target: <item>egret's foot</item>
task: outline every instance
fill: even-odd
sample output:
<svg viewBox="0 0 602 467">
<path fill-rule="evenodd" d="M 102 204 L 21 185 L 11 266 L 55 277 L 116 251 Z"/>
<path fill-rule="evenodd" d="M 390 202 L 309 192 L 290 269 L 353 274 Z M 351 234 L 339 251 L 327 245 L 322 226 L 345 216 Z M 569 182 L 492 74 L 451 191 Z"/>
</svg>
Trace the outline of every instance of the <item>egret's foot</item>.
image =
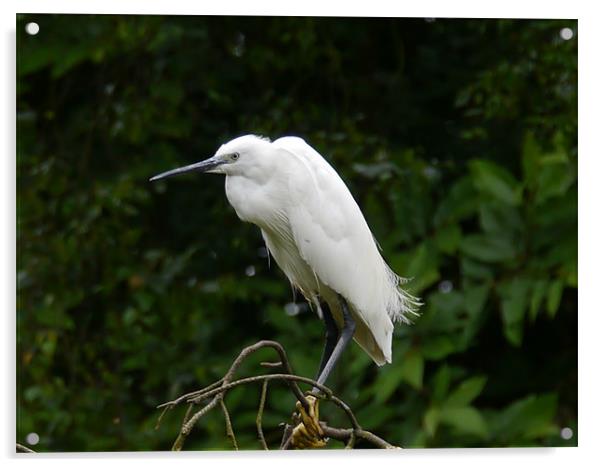
<svg viewBox="0 0 602 467">
<path fill-rule="evenodd" d="M 307 395 L 306 400 L 309 406 L 309 411 L 305 410 L 299 400 L 296 404 L 297 412 L 294 417 L 297 424 L 293 430 L 291 437 L 291 446 L 295 449 L 314 449 L 324 447 L 327 441 L 319 421 L 319 399 L 311 395 Z"/>
</svg>

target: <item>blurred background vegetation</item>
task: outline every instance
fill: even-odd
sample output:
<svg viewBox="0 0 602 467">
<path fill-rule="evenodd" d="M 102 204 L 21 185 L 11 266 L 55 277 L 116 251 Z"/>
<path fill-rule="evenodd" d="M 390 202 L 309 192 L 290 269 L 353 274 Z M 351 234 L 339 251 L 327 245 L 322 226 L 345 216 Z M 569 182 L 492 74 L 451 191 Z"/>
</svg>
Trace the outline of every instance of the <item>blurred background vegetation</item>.
<svg viewBox="0 0 602 467">
<path fill-rule="evenodd" d="M 329 382 L 366 428 L 402 447 L 560 446 L 577 444 L 577 22 L 566 20 L 464 20 L 52 15 L 20 15 L 17 20 L 18 55 L 17 164 L 18 181 L 17 440 L 37 432 L 40 451 L 169 450 L 183 414 L 171 413 L 156 431 L 157 404 L 219 379 L 242 348 L 263 338 L 282 342 L 298 375 L 313 376 L 319 361 L 324 327 L 303 303 L 295 304 L 287 281 L 274 264 L 270 269 L 258 228 L 240 222 L 225 199 L 221 176 L 190 176 L 152 185 L 146 181 L 154 174 L 208 157 L 226 140 L 244 133 L 303 136 L 334 165 L 358 200 L 390 264 L 400 274 L 414 278 L 408 287 L 426 303 L 415 326 L 399 326 L 395 335 L 393 364 L 380 369 L 354 344 Z M 258 448 L 253 425 L 260 387 L 235 390 L 227 398 L 241 447 Z M 295 402 L 285 388 L 273 387 L 264 419 L 268 442 L 276 442 Z M 230 449 L 219 412 L 204 420 L 188 441 L 187 449 Z M 26 35 L 24 25 L 33 20 L 41 26 L 38 35 Z M 343 422 L 338 413 L 325 410 L 325 417 L 333 426 Z M 272 357 L 258 354 L 255 363 Z"/>
</svg>

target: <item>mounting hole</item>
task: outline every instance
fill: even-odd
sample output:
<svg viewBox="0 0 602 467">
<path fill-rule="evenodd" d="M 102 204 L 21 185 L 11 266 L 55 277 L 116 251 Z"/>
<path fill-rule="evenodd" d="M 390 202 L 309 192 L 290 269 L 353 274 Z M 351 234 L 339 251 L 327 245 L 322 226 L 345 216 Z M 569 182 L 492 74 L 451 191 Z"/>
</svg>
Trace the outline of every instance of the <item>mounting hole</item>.
<svg viewBox="0 0 602 467">
<path fill-rule="evenodd" d="M 562 427 L 560 434 L 561 438 L 565 440 L 569 440 L 573 437 L 573 433 L 572 429 L 568 427 L 564 427 L 563 429 Z"/>
<path fill-rule="evenodd" d="M 34 446 L 38 444 L 40 439 L 39 435 L 37 433 L 33 432 L 31 433 L 29 433 L 26 437 L 26 442 L 30 445 Z"/>
<path fill-rule="evenodd" d="M 25 30 L 27 34 L 32 35 L 37 35 L 40 29 L 39 25 L 34 22 L 30 22 L 25 25 Z"/>
<path fill-rule="evenodd" d="M 574 34 L 573 30 L 570 28 L 566 27 L 562 29 L 561 28 L 560 33 L 559 32 L 561 38 L 566 41 L 570 40 L 573 38 Z"/>
</svg>

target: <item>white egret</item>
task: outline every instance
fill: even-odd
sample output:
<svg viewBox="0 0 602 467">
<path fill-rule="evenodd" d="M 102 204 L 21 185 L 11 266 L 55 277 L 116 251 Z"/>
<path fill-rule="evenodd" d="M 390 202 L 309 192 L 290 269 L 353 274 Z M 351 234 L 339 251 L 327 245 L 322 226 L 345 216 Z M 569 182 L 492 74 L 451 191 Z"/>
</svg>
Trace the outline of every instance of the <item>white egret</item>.
<svg viewBox="0 0 602 467">
<path fill-rule="evenodd" d="M 227 198 L 241 220 L 256 224 L 260 229 L 267 248 L 294 288 L 299 290 L 310 304 L 314 304 L 326 327 L 326 341 L 317 377 L 318 383 L 324 383 L 352 337 L 379 366 L 392 361 L 392 338 L 395 321 L 408 322 L 408 314 L 415 314 L 419 301 L 400 287 L 404 280 L 392 271 L 385 261 L 360 209 L 344 182 L 326 160 L 300 137 L 284 137 L 273 141 L 253 135 L 245 135 L 223 144 L 212 158 L 157 175 L 151 181 L 193 171 L 226 175 L 225 188 Z"/>
</svg>

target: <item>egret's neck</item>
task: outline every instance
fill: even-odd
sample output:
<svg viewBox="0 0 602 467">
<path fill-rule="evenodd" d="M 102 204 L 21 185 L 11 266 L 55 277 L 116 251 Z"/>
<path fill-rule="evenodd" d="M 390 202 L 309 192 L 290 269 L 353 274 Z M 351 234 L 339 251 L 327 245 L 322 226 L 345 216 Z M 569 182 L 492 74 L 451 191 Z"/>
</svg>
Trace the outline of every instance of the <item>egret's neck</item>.
<svg viewBox="0 0 602 467">
<path fill-rule="evenodd" d="M 274 217 L 281 215 L 287 201 L 286 190 L 282 179 L 275 177 L 267 177 L 263 180 L 259 180 L 242 175 L 227 175 L 225 183 L 225 189 L 227 198 L 241 220 L 253 223 L 261 227 L 274 222 Z"/>
</svg>

